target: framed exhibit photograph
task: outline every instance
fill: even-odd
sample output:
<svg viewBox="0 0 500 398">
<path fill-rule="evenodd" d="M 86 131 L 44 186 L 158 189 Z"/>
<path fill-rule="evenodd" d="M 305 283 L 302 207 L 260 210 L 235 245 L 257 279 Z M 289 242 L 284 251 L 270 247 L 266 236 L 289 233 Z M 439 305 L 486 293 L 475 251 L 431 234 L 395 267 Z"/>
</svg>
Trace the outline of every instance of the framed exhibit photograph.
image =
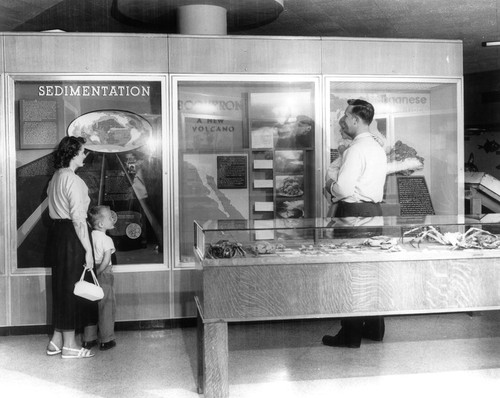
<svg viewBox="0 0 500 398">
<path fill-rule="evenodd" d="M 293 200 L 282 198 L 278 198 L 276 201 L 276 211 L 277 219 L 289 219 L 304 218 L 304 200 L 302 199 L 297 200 Z"/>
<path fill-rule="evenodd" d="M 250 117 L 249 125 L 252 138 L 252 148 L 268 148 L 273 147 L 277 149 L 283 148 L 288 149 L 295 149 L 312 148 L 314 145 L 314 129 L 313 110 L 311 106 L 311 93 L 305 89 L 304 91 L 286 92 L 251 93 L 249 113 Z"/>
<path fill-rule="evenodd" d="M 62 137 L 59 135 L 58 126 L 58 116 L 57 101 L 53 100 L 36 100 L 27 99 L 19 101 L 19 113 L 20 117 L 19 122 L 19 149 L 49 149 L 54 148 Z"/>
<path fill-rule="evenodd" d="M 300 150 L 276 150 L 275 153 L 275 166 L 274 170 L 278 173 L 283 174 L 300 174 L 304 173 L 304 151 Z"/>
<path fill-rule="evenodd" d="M 304 179 L 302 175 L 282 175 L 276 176 L 276 180 L 275 185 L 276 195 L 280 197 L 285 197 L 294 198 L 303 196 L 304 192 Z"/>
</svg>

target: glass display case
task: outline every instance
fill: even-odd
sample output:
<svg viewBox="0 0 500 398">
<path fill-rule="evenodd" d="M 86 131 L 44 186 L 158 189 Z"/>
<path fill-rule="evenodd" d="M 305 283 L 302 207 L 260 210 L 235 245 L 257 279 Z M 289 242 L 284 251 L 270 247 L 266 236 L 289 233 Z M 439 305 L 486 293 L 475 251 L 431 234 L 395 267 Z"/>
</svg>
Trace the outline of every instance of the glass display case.
<svg viewBox="0 0 500 398">
<path fill-rule="evenodd" d="M 408 260 L 418 260 L 438 258 L 494 257 L 500 256 L 500 214 L 488 214 L 479 216 L 439 216 L 433 215 L 406 217 L 398 216 L 374 217 L 366 218 L 360 217 L 304 219 L 301 224 L 297 225 L 289 220 L 274 220 L 272 226 L 265 230 L 257 228 L 251 221 L 238 225 L 229 226 L 216 221 L 209 221 L 202 224 L 195 221 L 195 252 L 204 265 L 214 265 L 256 263 L 281 263 L 358 261 L 369 262 L 389 259 Z"/>
<path fill-rule="evenodd" d="M 89 189 L 90 206 L 105 205 L 110 207 L 116 220 L 115 228 L 109 231 L 117 250 L 115 265 L 155 264 L 163 265 L 163 160 L 162 133 L 164 129 L 162 95 L 164 88 L 163 79 L 136 75 L 118 80 L 104 77 L 97 79 L 74 77 L 45 76 L 37 78 L 27 77 L 17 77 L 11 81 L 10 91 L 14 93 L 13 102 L 15 132 L 17 252 L 17 268 L 50 267 L 43 262 L 49 222 L 48 203 L 46 191 L 48 182 L 52 176 L 55 150 L 61 139 L 66 136 L 76 136 L 85 138 L 86 159 L 84 165 L 77 172 Z"/>
<path fill-rule="evenodd" d="M 274 76 L 192 77 L 178 76 L 174 82 L 174 99 L 178 102 L 175 115 L 178 147 L 176 162 L 176 201 L 179 207 L 176 223 L 179 232 L 176 236 L 178 252 L 176 266 L 192 266 L 193 221 L 217 220 L 223 228 L 242 228 L 248 225 L 260 231 L 257 235 L 279 240 L 281 233 L 275 225 L 292 225 L 301 230 L 307 229 L 306 219 L 333 215 L 329 195 L 324 188 L 329 164 L 339 156 L 339 145 L 349 145 L 341 136 L 338 123 L 347 106 L 347 99 L 363 98 L 374 105 L 375 117 L 370 130 L 381 138 L 387 155 L 388 169 L 382 205 L 383 216 L 464 215 L 463 172 L 463 137 L 461 99 L 461 80 L 457 78 L 326 76 L 322 82 L 313 77 L 297 77 L 281 80 Z M 326 123 L 324 132 L 320 122 L 323 115 Z M 323 102 L 317 95 L 324 91 Z"/>
<path fill-rule="evenodd" d="M 316 201 L 318 194 L 315 170 L 323 161 L 316 150 L 321 140 L 321 126 L 317 126 L 319 110 L 318 104 L 319 78 L 289 77 L 281 80 L 277 76 L 265 78 L 257 76 L 250 81 L 244 81 L 249 77 L 240 77 L 233 81 L 226 76 L 217 81 L 214 77 L 182 78 L 175 84 L 177 96 L 178 150 L 177 158 L 178 170 L 177 198 L 179 207 L 178 220 L 179 232 L 176 236 L 179 249 L 179 265 L 193 265 L 193 220 L 203 221 L 218 218 L 221 225 L 246 225 L 246 219 L 257 227 L 266 228 L 276 219 L 291 219 L 300 224 L 303 219 L 316 216 Z"/>
<path fill-rule="evenodd" d="M 382 78 L 372 79 L 368 77 L 344 78 L 327 78 L 327 123 L 331 160 L 338 156 L 338 145 L 349 145 L 349 141 L 341 136 L 339 122 L 345 111 L 348 98 L 361 98 L 374 105 L 375 115 L 369 130 L 382 141 L 387 155 L 388 170 L 382 207 L 384 215 L 451 215 L 464 213 L 463 175 L 464 162 L 463 157 L 463 132 L 461 108 L 459 102 L 462 88 L 460 79 L 434 79 Z"/>
</svg>

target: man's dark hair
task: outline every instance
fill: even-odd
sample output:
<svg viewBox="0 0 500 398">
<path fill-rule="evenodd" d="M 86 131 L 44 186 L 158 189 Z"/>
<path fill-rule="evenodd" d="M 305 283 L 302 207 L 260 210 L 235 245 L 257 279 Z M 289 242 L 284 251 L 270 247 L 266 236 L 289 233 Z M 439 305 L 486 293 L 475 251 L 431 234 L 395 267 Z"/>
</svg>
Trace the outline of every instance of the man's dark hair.
<svg viewBox="0 0 500 398">
<path fill-rule="evenodd" d="M 374 113 L 375 113 L 374 108 L 372 104 L 364 100 L 360 99 L 350 99 L 346 102 L 353 107 L 351 113 L 362 119 L 365 123 L 369 125 L 373 121 Z"/>
</svg>

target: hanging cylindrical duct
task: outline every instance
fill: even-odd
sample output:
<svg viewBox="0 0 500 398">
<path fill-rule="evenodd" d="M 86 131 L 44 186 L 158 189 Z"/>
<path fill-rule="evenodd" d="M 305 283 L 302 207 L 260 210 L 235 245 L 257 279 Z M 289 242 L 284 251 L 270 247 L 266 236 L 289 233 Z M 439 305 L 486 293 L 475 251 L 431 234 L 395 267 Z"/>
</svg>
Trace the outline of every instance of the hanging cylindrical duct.
<svg viewBox="0 0 500 398">
<path fill-rule="evenodd" d="M 190 35 L 227 35 L 227 12 L 226 8 L 220 6 L 201 4 L 192 4 L 190 5 L 179 6 L 177 10 L 177 17 L 178 33 Z"/>
</svg>

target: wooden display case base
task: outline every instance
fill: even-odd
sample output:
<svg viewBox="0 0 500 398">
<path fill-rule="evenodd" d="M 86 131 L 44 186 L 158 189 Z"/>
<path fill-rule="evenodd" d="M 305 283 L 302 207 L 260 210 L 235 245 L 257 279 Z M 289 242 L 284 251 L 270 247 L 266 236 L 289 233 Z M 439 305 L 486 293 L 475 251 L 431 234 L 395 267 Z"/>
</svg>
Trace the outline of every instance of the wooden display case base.
<svg viewBox="0 0 500 398">
<path fill-rule="evenodd" d="M 198 259 L 203 271 L 203 290 L 196 299 L 198 310 L 198 391 L 208 397 L 229 397 L 228 347 L 228 322 L 320 318 L 381 315 L 397 315 L 454 312 L 470 312 L 500 309 L 500 263 L 494 258 L 477 258 L 478 252 L 463 253 L 459 258 L 445 258 L 384 261 L 331 262 L 317 263 L 304 259 L 302 263 L 265 264 L 258 258 L 241 259 L 238 265 L 227 265 L 222 259 L 220 266 L 204 264 L 205 260 Z"/>
</svg>

